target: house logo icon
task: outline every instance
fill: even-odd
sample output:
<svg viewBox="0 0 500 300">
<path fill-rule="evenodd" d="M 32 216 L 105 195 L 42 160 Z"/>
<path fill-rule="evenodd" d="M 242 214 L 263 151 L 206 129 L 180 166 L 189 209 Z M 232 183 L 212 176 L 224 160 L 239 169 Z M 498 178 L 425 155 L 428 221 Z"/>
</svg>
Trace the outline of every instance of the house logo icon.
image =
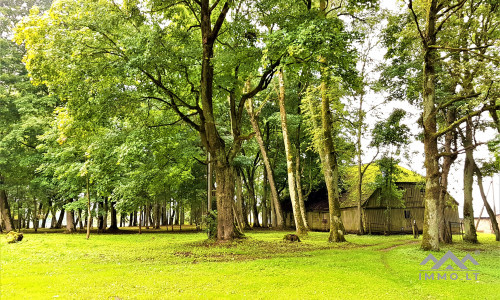
<svg viewBox="0 0 500 300">
<path fill-rule="evenodd" d="M 461 261 L 449 250 L 439 261 L 430 253 L 419 265 L 426 265 L 429 261 L 433 261 L 434 265 L 430 268 L 433 270 L 438 270 L 450 260 L 461 270 L 470 270 L 466 267 L 465 262 L 470 261 L 473 265 L 478 265 L 478 263 L 470 254 L 466 254 L 466 255 Z M 450 263 L 444 268 L 447 270 L 459 270 L 454 268 Z"/>
<path fill-rule="evenodd" d="M 473 265 L 480 265 L 470 254 L 466 254 L 461 260 L 449 250 L 442 258 L 438 260 L 431 253 L 419 264 L 423 266 L 426 265 L 431 261 L 434 263 L 430 269 L 426 270 L 420 270 L 419 279 L 422 280 L 456 280 L 461 278 L 463 280 L 472 280 L 473 276 L 477 282 L 478 276 L 477 270 L 470 270 L 465 264 L 467 261 Z"/>
</svg>

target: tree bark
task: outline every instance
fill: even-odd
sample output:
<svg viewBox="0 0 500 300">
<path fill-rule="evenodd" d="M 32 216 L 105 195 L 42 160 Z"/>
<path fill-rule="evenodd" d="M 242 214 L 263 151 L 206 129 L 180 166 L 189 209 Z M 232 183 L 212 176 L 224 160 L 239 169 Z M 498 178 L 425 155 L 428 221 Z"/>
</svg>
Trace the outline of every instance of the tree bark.
<svg viewBox="0 0 500 300">
<path fill-rule="evenodd" d="M 473 161 L 474 165 L 474 171 L 476 175 L 478 180 L 478 184 L 483 202 L 484 205 L 487 211 L 490 218 L 491 225 L 494 232 L 495 233 L 496 241 L 500 241 L 500 232 L 498 223 L 496 218 L 495 213 L 489 204 L 487 200 L 486 194 L 484 193 L 483 182 L 483 178 L 482 173 L 478 166 Z"/>
<path fill-rule="evenodd" d="M 439 246 L 438 207 L 439 196 L 441 189 L 439 179 L 440 179 L 437 135 L 435 87 L 435 78 L 436 74 L 435 69 L 436 62 L 438 58 L 436 51 L 433 47 L 436 43 L 436 26 L 438 9 L 437 4 L 437 0 L 431 0 L 426 17 L 425 39 L 422 40 L 424 48 L 423 87 L 423 107 L 424 147 L 425 159 L 424 163 L 426 170 L 426 186 L 424 200 L 425 207 L 424 214 L 423 235 L 421 248 L 425 250 L 439 251 Z"/>
<path fill-rule="evenodd" d="M 297 131 L 297 136 L 295 164 L 295 170 L 296 174 L 295 175 L 297 191 L 298 200 L 302 219 L 306 230 L 309 230 L 309 227 L 307 221 L 306 209 L 305 206 L 303 190 L 302 189 L 300 165 L 300 122 Z M 299 110 L 299 115 L 300 113 L 300 108 Z"/>
<path fill-rule="evenodd" d="M 73 212 L 69 210 L 66 210 L 66 233 L 72 233 L 76 231 L 74 220 Z M 68 201 L 71 203 L 72 201 L 73 200 Z"/>
<path fill-rule="evenodd" d="M 284 81 L 283 70 L 284 69 L 280 68 L 279 73 L 279 103 L 281 120 L 281 124 L 283 136 L 285 147 L 285 152 L 287 164 L 288 183 L 290 198 L 292 203 L 292 207 L 296 229 L 297 234 L 307 234 L 307 231 L 301 215 L 301 211 L 299 202 L 297 194 L 295 174 L 294 169 L 294 163 L 293 152 L 290 141 L 288 132 L 287 119 L 285 105 L 285 88 Z"/>
<path fill-rule="evenodd" d="M 473 183 L 474 165 L 473 152 L 472 129 L 471 120 L 469 119 L 466 123 L 466 127 L 465 138 L 463 143 L 466 153 L 464 169 L 464 208 L 463 212 L 464 232 L 464 241 L 472 243 L 477 243 L 477 235 L 474 223 L 473 200 Z"/>
<path fill-rule="evenodd" d="M 452 234 L 449 229 L 445 215 L 445 211 L 447 206 L 448 196 L 447 189 L 448 191 L 448 178 L 451 167 L 458 155 L 445 155 L 443 159 L 441 175 L 441 188 L 439 200 L 438 205 L 438 213 L 439 235 L 439 241 L 449 244 L 452 243 Z M 451 131 L 448 131 L 445 136 L 444 152 L 452 154 L 452 143 L 453 143 L 455 134 Z M 451 124 L 456 118 L 456 112 L 454 108 L 450 108 L 446 113 L 446 123 Z"/>
<path fill-rule="evenodd" d="M 253 104 L 252 99 L 248 99 L 248 104 L 246 108 L 249 115 L 252 127 L 255 132 L 255 138 L 259 147 L 261 153 L 270 187 L 273 207 L 276 220 L 272 225 L 279 230 L 283 229 L 284 225 L 284 219 L 282 213 L 281 207 L 278 194 L 276 187 L 275 181 L 267 151 L 262 136 L 259 126 L 258 120 L 258 116 L 254 113 L 253 108 Z"/>
<path fill-rule="evenodd" d="M 268 227 L 268 220 L 267 205 L 268 185 L 267 174 L 265 170 L 263 172 L 263 191 L 261 207 L 262 211 L 262 226 L 266 228 Z"/>
<path fill-rule="evenodd" d="M 91 204 L 89 188 L 89 176 L 87 173 L 87 180 L 86 184 L 87 190 L 87 211 L 88 209 L 87 229 L 86 238 L 89 239 L 90 235 L 90 229 L 92 221 L 91 210 Z"/>
<path fill-rule="evenodd" d="M 117 212 L 115 208 L 116 201 L 111 201 L 110 204 L 111 222 L 110 227 L 106 230 L 109 231 L 115 231 L 119 230 L 118 226 L 117 217 Z"/>
<path fill-rule="evenodd" d="M 236 171 L 236 211 L 239 222 L 241 224 L 240 228 L 241 232 L 243 230 L 245 225 L 244 226 L 243 202 L 242 185 L 242 181 L 241 176 L 239 171 Z"/>
<path fill-rule="evenodd" d="M 2 219 L 4 223 L 5 228 L 5 231 L 9 232 L 15 229 L 14 223 L 11 214 L 6 191 L 2 189 L 0 189 L 0 207 Z M 0 177 L 0 183 L 2 183 L 3 179 L 4 178 Z"/>
<path fill-rule="evenodd" d="M 345 242 L 344 231 L 344 227 L 341 219 L 341 215 L 339 199 L 338 182 L 338 167 L 336 155 L 331 129 L 333 125 L 332 116 L 330 109 L 330 102 L 328 94 L 327 96 L 326 78 L 326 74 L 323 74 L 323 79 L 321 83 L 322 110 L 321 117 L 322 122 L 321 126 L 322 132 L 322 140 L 320 145 L 323 149 L 321 157 L 323 157 L 322 165 L 328 194 L 330 229 L 329 242 Z"/>
<path fill-rule="evenodd" d="M 64 218 L 65 213 L 65 209 L 63 207 L 60 212 L 60 214 L 56 224 L 56 229 L 61 229 L 62 227 L 62 222 Z"/>
</svg>

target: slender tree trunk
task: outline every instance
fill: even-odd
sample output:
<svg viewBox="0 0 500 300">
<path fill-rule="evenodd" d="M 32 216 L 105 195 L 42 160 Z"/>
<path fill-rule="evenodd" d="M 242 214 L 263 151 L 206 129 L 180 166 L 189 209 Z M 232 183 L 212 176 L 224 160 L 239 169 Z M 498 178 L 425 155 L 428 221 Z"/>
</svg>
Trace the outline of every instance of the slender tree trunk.
<svg viewBox="0 0 500 300">
<path fill-rule="evenodd" d="M 454 133 L 450 131 L 446 133 L 445 137 L 444 152 L 451 154 L 443 157 L 442 169 L 441 174 L 441 188 L 438 206 L 439 242 L 449 243 L 448 244 L 452 243 L 452 234 L 449 229 L 448 222 L 445 217 L 445 211 L 447 206 L 448 196 L 448 178 L 451 166 L 457 157 L 457 155 L 451 155 L 452 151 L 452 144 L 454 140 Z M 455 109 L 451 108 L 446 113 L 447 124 L 451 124 L 456 118 Z"/>
<path fill-rule="evenodd" d="M 49 208 L 45 209 L 47 210 L 45 214 L 44 215 L 41 226 L 42 228 L 46 228 L 46 221 L 50 213 L 50 205 L 49 203 Z"/>
<path fill-rule="evenodd" d="M 82 213 L 82 209 L 78 209 L 78 214 L 79 224 L 80 230 L 83 230 L 84 226 L 83 224 Z"/>
<path fill-rule="evenodd" d="M 297 193 L 300 210 L 301 216 L 306 230 L 309 230 L 309 227 L 307 223 L 307 217 L 304 199 L 304 196 L 301 183 L 300 161 L 300 142 L 297 142 L 296 150 L 297 148 L 296 161 L 295 167 L 296 177 L 295 175 L 296 181 Z M 297 130 L 300 131 L 300 128 Z"/>
<path fill-rule="evenodd" d="M 64 218 L 65 213 L 65 209 L 63 207 L 60 212 L 60 214 L 56 224 L 56 229 L 61 229 L 62 227 L 62 222 Z"/>
<path fill-rule="evenodd" d="M 5 231 L 9 232 L 15 229 L 14 223 L 11 214 L 6 191 L 2 189 L 0 189 L 0 211 L 2 219 L 4 223 L 5 228 Z M 0 177 L 0 183 L 2 183 L 3 179 L 4 178 Z"/>
<path fill-rule="evenodd" d="M 103 225 L 103 230 L 106 230 L 107 228 L 108 211 L 108 197 L 104 197 L 104 203 L 103 210 L 104 208 Z"/>
<path fill-rule="evenodd" d="M 472 194 L 473 190 L 473 181 L 474 167 L 473 150 L 472 131 L 471 120 L 469 119 L 466 123 L 466 130 L 465 135 L 464 146 L 466 153 L 464 171 L 464 208 L 463 212 L 464 232 L 464 241 L 472 243 L 477 243 L 477 237 L 476 230 L 474 224 L 473 202 L 473 198 Z"/>
<path fill-rule="evenodd" d="M 474 171 L 476 175 L 478 180 L 478 184 L 483 202 L 484 205 L 487 211 L 490 218 L 491 225 L 494 232 L 495 233 L 496 241 L 500 241 L 500 232 L 498 223 L 496 218 L 495 213 L 489 204 L 487 200 L 486 194 L 484 193 L 482 172 L 474 162 Z"/>
<path fill-rule="evenodd" d="M 439 195 L 441 190 L 440 183 L 440 175 L 438 159 L 437 126 L 436 118 L 435 79 L 436 74 L 435 69 L 436 62 L 438 58 L 436 51 L 433 47 L 436 43 L 436 25 L 438 8 L 437 7 L 437 0 L 431 0 L 427 10 L 425 34 L 425 39 L 423 40 L 424 48 L 423 85 L 423 116 L 424 138 L 423 136 L 425 159 L 424 163 L 426 170 L 426 184 L 424 200 L 425 207 L 424 214 L 423 234 L 421 248 L 425 250 L 439 251 L 439 242 L 438 209 Z"/>
<path fill-rule="evenodd" d="M 284 220 L 281 209 L 279 198 L 274 179 L 274 175 L 271 166 L 266 148 L 263 140 L 258 121 L 257 116 L 253 111 L 253 103 L 250 98 L 246 107 L 249 115 L 253 130 L 255 131 L 255 138 L 259 147 L 261 153 L 265 168 L 271 191 L 272 202 L 273 212 L 275 215 L 275 223 L 273 223 L 273 227 L 277 228 L 278 230 L 283 229 L 284 225 Z"/>
<path fill-rule="evenodd" d="M 244 223 L 243 204 L 243 200 L 242 181 L 241 176 L 239 171 L 236 171 L 236 211 L 238 220 L 240 224 L 243 224 L 239 227 L 241 232 L 243 230 L 245 225 L 243 225 Z"/>
<path fill-rule="evenodd" d="M 302 189 L 301 176 L 302 176 L 300 159 L 301 155 L 300 146 L 301 148 L 301 124 L 302 122 L 300 118 L 297 130 L 296 141 L 296 146 L 295 144 L 296 152 L 296 156 L 295 167 L 296 177 L 295 175 L 296 180 L 297 192 L 299 204 L 301 212 L 301 216 L 306 230 L 310 230 L 307 221 L 307 216 L 306 212 L 304 194 Z M 301 103 L 299 96 L 299 102 L 297 106 L 298 107 L 297 111 L 297 115 L 301 116 L 301 111 L 300 107 Z"/>
<path fill-rule="evenodd" d="M 281 120 L 281 124 L 284 142 L 285 146 L 285 150 L 287 165 L 288 183 L 290 198 L 292 203 L 292 207 L 296 229 L 297 234 L 308 234 L 302 218 L 301 213 L 300 205 L 298 200 L 294 167 L 293 151 L 291 145 L 288 132 L 287 123 L 287 119 L 285 105 L 285 88 L 284 81 L 283 70 L 282 67 L 279 71 L 279 103 Z"/>
<path fill-rule="evenodd" d="M 268 186 L 267 174 L 265 170 L 263 172 L 263 186 L 262 205 L 261 204 L 262 212 L 262 226 L 266 228 L 268 227 L 268 221 L 267 206 Z"/>
<path fill-rule="evenodd" d="M 92 221 L 91 210 L 91 203 L 89 189 L 89 177 L 87 174 L 87 202 L 88 214 L 87 227 L 87 231 L 86 238 L 89 239 L 90 235 L 90 229 Z"/>
<path fill-rule="evenodd" d="M 138 221 L 139 229 L 139 234 L 142 234 L 142 208 L 140 208 L 139 213 L 139 223 Z"/>
<path fill-rule="evenodd" d="M 257 200 L 255 192 L 254 184 L 254 180 L 253 176 L 249 176 L 248 181 L 247 179 L 247 184 L 249 196 L 251 200 L 251 207 L 250 207 L 253 218 L 253 227 L 261 227 L 259 220 L 259 215 L 257 207 Z"/>
<path fill-rule="evenodd" d="M 33 227 L 35 232 L 37 232 L 39 223 L 38 220 L 37 207 L 37 203 L 35 197 L 33 200 L 34 205 L 33 206 Z"/>
</svg>

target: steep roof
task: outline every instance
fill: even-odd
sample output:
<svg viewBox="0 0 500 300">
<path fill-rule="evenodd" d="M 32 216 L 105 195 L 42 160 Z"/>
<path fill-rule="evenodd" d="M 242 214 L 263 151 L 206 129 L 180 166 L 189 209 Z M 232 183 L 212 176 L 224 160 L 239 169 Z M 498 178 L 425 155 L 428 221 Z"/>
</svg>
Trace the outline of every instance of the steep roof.
<svg viewBox="0 0 500 300">
<path fill-rule="evenodd" d="M 341 207 L 348 207 L 357 206 L 358 200 L 358 188 L 357 184 L 359 181 L 358 166 L 353 166 L 348 168 L 345 178 L 345 193 L 342 193 L 340 200 L 341 204 Z M 377 189 L 375 182 L 377 175 L 381 172 L 377 164 L 371 164 L 364 173 L 362 188 L 361 186 L 362 200 L 363 205 Z M 397 167 L 399 171 L 397 178 L 397 182 L 420 183 L 424 183 L 426 178 L 413 171 L 404 168 L 398 165 Z"/>
</svg>

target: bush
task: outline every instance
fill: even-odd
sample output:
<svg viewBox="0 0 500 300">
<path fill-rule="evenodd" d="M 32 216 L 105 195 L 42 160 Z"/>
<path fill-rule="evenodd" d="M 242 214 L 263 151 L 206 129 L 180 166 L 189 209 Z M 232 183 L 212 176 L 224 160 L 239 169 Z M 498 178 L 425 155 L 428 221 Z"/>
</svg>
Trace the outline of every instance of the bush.
<svg viewBox="0 0 500 300">
<path fill-rule="evenodd" d="M 7 243 L 14 243 L 22 241 L 23 238 L 23 234 L 18 232 L 10 231 L 6 236 Z"/>
<path fill-rule="evenodd" d="M 217 237 L 217 212 L 216 210 L 212 210 L 211 212 L 210 210 L 205 218 L 205 222 L 207 226 L 207 227 L 206 231 L 209 239 L 216 239 Z"/>
</svg>

